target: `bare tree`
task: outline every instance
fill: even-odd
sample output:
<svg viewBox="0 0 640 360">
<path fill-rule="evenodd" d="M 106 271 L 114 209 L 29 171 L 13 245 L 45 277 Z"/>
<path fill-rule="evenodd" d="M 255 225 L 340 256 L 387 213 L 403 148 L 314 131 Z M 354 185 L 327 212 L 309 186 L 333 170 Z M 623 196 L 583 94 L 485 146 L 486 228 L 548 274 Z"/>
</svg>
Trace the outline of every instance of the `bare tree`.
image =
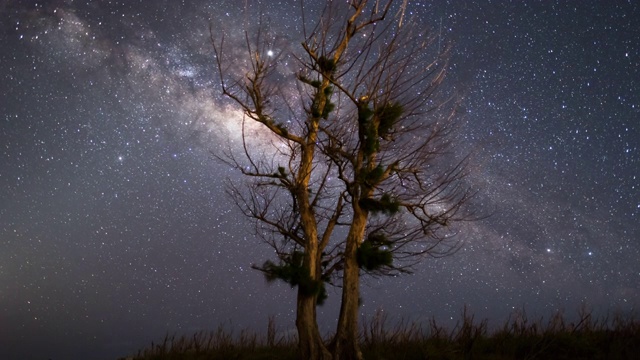
<svg viewBox="0 0 640 360">
<path fill-rule="evenodd" d="M 376 275 L 386 275 L 407 272 L 424 256 L 446 256 L 456 251 L 460 245 L 452 236 L 455 222 L 470 220 L 468 203 L 473 194 L 464 184 L 465 162 L 452 156 L 450 141 L 456 117 L 454 98 L 435 93 L 446 75 L 448 52 L 437 39 L 404 17 L 406 1 L 394 8 L 392 0 L 383 1 L 351 0 L 346 5 L 329 2 L 318 21 L 312 24 L 304 21 L 304 39 L 300 50 L 286 50 L 296 59 L 296 69 L 286 77 L 288 69 L 282 65 L 282 53 L 272 53 L 277 37 L 262 28 L 245 38 L 247 67 L 239 70 L 225 47 L 225 38 L 212 38 L 223 92 L 243 110 L 246 122 L 257 123 L 268 130 L 261 140 L 268 141 L 271 151 L 256 151 L 243 121 L 243 155 L 239 158 L 232 150 L 219 157 L 250 179 L 245 186 L 229 183 L 229 192 L 246 216 L 256 220 L 256 235 L 275 249 L 278 261 L 255 266 L 271 279 L 282 279 L 297 287 L 297 326 L 301 358 L 309 359 L 362 359 L 358 344 L 358 305 L 361 272 Z M 340 315 L 335 335 L 328 349 L 323 343 L 316 323 L 316 305 L 325 295 L 324 284 L 337 278 L 341 278 L 342 294 Z"/>
</svg>

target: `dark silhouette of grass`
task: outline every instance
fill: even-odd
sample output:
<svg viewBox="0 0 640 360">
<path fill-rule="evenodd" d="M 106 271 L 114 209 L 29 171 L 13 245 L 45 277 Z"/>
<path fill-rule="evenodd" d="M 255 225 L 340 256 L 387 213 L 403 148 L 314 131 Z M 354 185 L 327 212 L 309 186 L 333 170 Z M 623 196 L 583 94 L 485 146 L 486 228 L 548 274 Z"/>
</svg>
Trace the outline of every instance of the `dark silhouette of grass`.
<svg viewBox="0 0 640 360">
<path fill-rule="evenodd" d="M 401 321 L 392 326 L 385 312 L 377 312 L 373 318 L 363 323 L 360 340 L 364 358 L 372 360 L 411 359 L 459 360 L 476 359 L 498 360 L 519 359 L 640 359 L 640 322 L 633 314 L 625 316 L 620 313 L 596 320 L 584 306 L 579 312 L 577 321 L 569 323 L 561 312 L 555 314 L 546 321 L 542 318 L 530 319 L 524 310 L 513 313 L 501 328 L 490 332 L 487 320 L 478 321 L 464 308 L 462 318 L 452 330 L 444 328 L 431 319 L 426 327 L 413 322 Z M 243 331 L 236 335 L 221 328 L 213 332 L 201 332 L 189 337 L 167 337 L 161 342 L 139 351 L 137 355 L 122 359 L 141 360 L 198 360 L 229 359 L 257 360 L 272 359 L 296 359 L 296 338 L 278 335 L 274 319 L 269 318 L 266 336 L 258 336 L 255 332 Z"/>
<path fill-rule="evenodd" d="M 254 332 L 246 330 L 240 331 L 236 336 L 232 331 L 226 330 L 222 327 L 210 332 L 199 332 L 192 335 L 179 337 L 166 335 L 160 343 L 152 343 L 148 348 L 138 351 L 138 355 L 121 358 L 120 360 L 207 360 L 245 359 L 254 360 L 279 359 L 296 359 L 296 338 L 278 335 L 274 317 L 269 317 L 266 336 L 260 337 Z"/>
</svg>

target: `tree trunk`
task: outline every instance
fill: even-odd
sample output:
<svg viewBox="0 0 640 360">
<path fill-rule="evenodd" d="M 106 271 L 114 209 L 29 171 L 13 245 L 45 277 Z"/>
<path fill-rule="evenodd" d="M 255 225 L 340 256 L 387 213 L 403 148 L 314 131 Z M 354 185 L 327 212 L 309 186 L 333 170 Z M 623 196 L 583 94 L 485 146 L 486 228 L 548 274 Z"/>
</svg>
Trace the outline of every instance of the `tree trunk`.
<svg viewBox="0 0 640 360">
<path fill-rule="evenodd" d="M 359 348 L 358 339 L 358 319 L 359 297 L 359 268 L 355 257 L 347 257 L 345 261 L 341 310 L 337 330 L 331 346 L 334 360 L 362 360 L 362 355 Z"/>
<path fill-rule="evenodd" d="M 309 296 L 305 294 L 298 288 L 296 328 L 297 326 L 299 345 L 298 343 L 299 358 L 305 360 L 309 359 L 318 360 L 331 360 L 331 355 L 325 346 L 318 330 L 316 319 L 316 296 Z"/>
<path fill-rule="evenodd" d="M 366 215 L 356 211 L 350 231 L 347 237 L 347 242 L 344 257 L 344 269 L 343 278 L 342 301 L 341 308 L 336 333 L 331 345 L 331 348 L 334 360 L 361 360 L 363 359 L 358 342 L 358 330 L 359 294 L 359 267 L 357 259 L 357 250 L 364 236 L 366 221 Z"/>
<path fill-rule="evenodd" d="M 331 355 L 324 344 L 317 325 L 316 312 L 318 291 L 310 291 L 310 284 L 298 284 L 296 328 L 298 332 L 299 350 L 299 357 L 303 360 L 331 360 Z M 305 251 L 304 268 L 309 272 L 309 279 L 312 283 L 320 278 L 320 269 L 318 255 L 317 243 L 315 235 L 315 227 L 309 226 L 307 229 L 310 235 L 309 242 Z M 303 216 L 303 220 L 309 221 L 308 217 Z M 303 215 L 308 214 L 304 211 Z"/>
</svg>

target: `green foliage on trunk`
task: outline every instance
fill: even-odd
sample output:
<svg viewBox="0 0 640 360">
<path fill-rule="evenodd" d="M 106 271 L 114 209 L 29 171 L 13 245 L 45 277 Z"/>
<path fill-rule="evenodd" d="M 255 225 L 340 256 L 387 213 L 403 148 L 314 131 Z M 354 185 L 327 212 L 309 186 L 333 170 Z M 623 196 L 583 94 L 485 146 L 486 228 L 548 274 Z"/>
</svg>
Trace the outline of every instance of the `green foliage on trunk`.
<svg viewBox="0 0 640 360">
<path fill-rule="evenodd" d="M 320 56 L 317 61 L 317 64 L 320 69 L 320 73 L 321 72 L 325 74 L 329 74 L 333 73 L 337 69 L 337 65 L 335 61 L 333 59 L 325 57 L 326 56 Z"/>
<path fill-rule="evenodd" d="M 367 238 L 357 249 L 357 259 L 359 267 L 367 270 L 368 271 L 373 271 L 385 267 L 389 267 L 392 265 L 393 257 L 389 247 L 390 247 L 390 243 L 382 233 L 371 233 Z"/>
<path fill-rule="evenodd" d="M 335 104 L 334 104 L 327 99 L 322 115 L 322 118 L 327 119 L 328 119 L 329 114 L 335 109 Z"/>
<path fill-rule="evenodd" d="M 311 86 L 315 88 L 319 88 L 322 83 L 320 80 L 313 80 L 302 74 L 298 74 L 297 76 L 298 80 Z"/>
<path fill-rule="evenodd" d="M 313 103 L 311 107 L 311 115 L 315 118 L 319 118 L 328 119 L 329 114 L 335 109 L 335 104 L 330 101 L 329 96 L 326 96 L 324 107 L 321 110 L 320 108 L 316 102 Z"/>
<path fill-rule="evenodd" d="M 283 280 L 293 287 L 299 286 L 299 288 L 306 296 L 317 296 L 317 304 L 322 305 L 328 296 L 326 290 L 325 285 L 323 280 L 311 280 L 309 269 L 304 264 L 304 253 L 299 251 L 295 251 L 290 255 L 282 258 L 280 264 L 276 264 L 268 259 L 259 270 L 263 271 L 268 282 L 279 280 Z"/>
<path fill-rule="evenodd" d="M 401 116 L 404 110 L 402 105 L 398 103 L 388 103 L 376 108 L 375 113 L 378 119 L 378 135 L 384 138 L 394 126 Z"/>
<path fill-rule="evenodd" d="M 360 103 L 358 107 L 358 123 L 362 126 L 368 123 L 371 118 L 372 117 L 374 112 L 371 108 L 369 108 L 367 103 Z"/>
<path fill-rule="evenodd" d="M 385 193 L 378 199 L 370 198 L 366 198 L 360 199 L 358 203 L 362 209 L 366 210 L 374 214 L 381 213 L 388 215 L 392 215 L 396 213 L 400 210 L 400 202 L 389 194 Z"/>
<path fill-rule="evenodd" d="M 385 167 L 381 166 L 383 165 L 378 165 L 378 166 L 370 171 L 366 172 L 365 179 L 366 184 L 374 185 L 378 184 L 384 175 L 385 171 Z"/>
<path fill-rule="evenodd" d="M 393 102 L 384 104 L 371 110 L 366 100 L 358 104 L 358 116 L 359 130 L 361 137 L 363 151 L 368 156 L 378 152 L 380 148 L 380 139 L 389 140 L 388 135 L 402 115 L 404 110 L 401 104 Z"/>
<path fill-rule="evenodd" d="M 281 166 L 279 166 L 278 169 L 278 171 L 273 174 L 275 176 L 281 178 L 286 178 L 288 174 L 287 173 L 285 168 Z"/>
<path fill-rule="evenodd" d="M 378 151 L 379 147 L 379 142 L 377 138 L 377 131 L 375 126 L 371 121 L 374 111 L 369 107 L 367 103 L 363 102 L 358 105 L 358 117 L 360 140 L 363 142 L 362 147 L 366 157 Z"/>
</svg>

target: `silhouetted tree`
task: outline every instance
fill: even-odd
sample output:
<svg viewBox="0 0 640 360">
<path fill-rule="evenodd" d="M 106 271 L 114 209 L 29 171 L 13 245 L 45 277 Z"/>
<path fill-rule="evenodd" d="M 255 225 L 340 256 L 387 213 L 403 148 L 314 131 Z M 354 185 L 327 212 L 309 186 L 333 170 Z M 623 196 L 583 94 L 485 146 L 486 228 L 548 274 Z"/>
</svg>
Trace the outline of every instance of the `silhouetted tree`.
<svg viewBox="0 0 640 360">
<path fill-rule="evenodd" d="M 461 181 L 465 174 L 464 160 L 456 159 L 450 148 L 456 104 L 453 98 L 436 94 L 447 69 L 448 50 L 436 38 L 405 18 L 406 1 L 393 8 L 393 1 L 351 0 L 344 4 L 329 2 L 318 21 L 311 25 L 303 17 L 304 37 L 300 49 L 281 47 L 279 52 L 273 53 L 278 38 L 262 27 L 253 35 L 245 34 L 246 56 L 238 58 L 226 49 L 224 36 L 212 39 L 223 92 L 244 112 L 242 144 L 244 152 L 240 157 L 230 150 L 219 157 L 244 174 L 249 181 L 243 185 L 229 183 L 228 192 L 247 216 L 255 220 L 257 235 L 276 250 L 277 262 L 267 261 L 256 268 L 264 272 L 270 280 L 281 279 L 297 287 L 297 326 L 301 358 L 309 359 L 362 359 L 358 344 L 358 305 L 361 272 L 374 275 L 389 275 L 407 272 L 424 256 L 445 256 L 459 249 L 459 242 L 451 237 L 454 223 L 471 219 L 467 204 L 473 194 Z M 341 278 L 342 291 L 341 308 L 335 335 L 328 349 L 323 343 L 316 322 L 316 304 L 325 298 L 325 283 L 332 283 Z M 268 131 L 258 139 L 248 133 L 247 122 L 258 123 Z M 295 71 L 284 65 L 286 56 L 295 59 Z M 259 150 L 253 145 L 255 141 L 263 144 Z M 265 142 L 271 150 L 265 151 Z"/>
</svg>

